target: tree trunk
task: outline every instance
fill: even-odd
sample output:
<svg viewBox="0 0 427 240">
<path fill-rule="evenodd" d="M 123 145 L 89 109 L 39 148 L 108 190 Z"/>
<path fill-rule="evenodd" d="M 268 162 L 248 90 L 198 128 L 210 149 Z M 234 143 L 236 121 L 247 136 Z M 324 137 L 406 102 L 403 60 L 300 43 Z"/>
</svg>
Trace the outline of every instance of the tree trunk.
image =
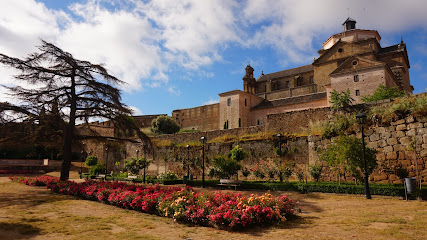
<svg viewBox="0 0 427 240">
<path fill-rule="evenodd" d="M 75 118 L 76 114 L 77 102 L 75 79 L 75 74 L 76 70 L 74 68 L 71 79 L 70 96 L 71 94 L 70 112 L 70 116 L 68 125 L 66 125 L 64 133 L 63 148 L 63 160 L 62 164 L 60 180 L 65 181 L 69 179 L 69 174 L 72 158 L 72 147 L 73 139 L 75 124 Z"/>
</svg>

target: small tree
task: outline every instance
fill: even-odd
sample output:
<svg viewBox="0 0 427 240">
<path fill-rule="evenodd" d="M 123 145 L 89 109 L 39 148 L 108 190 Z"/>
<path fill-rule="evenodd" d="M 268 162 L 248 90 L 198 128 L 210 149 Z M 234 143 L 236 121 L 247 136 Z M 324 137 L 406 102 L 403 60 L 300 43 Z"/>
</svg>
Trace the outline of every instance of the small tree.
<svg viewBox="0 0 427 240">
<path fill-rule="evenodd" d="M 378 87 L 372 95 L 370 95 L 362 96 L 361 99 L 362 101 L 367 103 L 368 102 L 378 101 L 380 100 L 394 98 L 406 96 L 404 91 L 399 89 L 399 87 L 387 87 L 381 84 Z"/>
<path fill-rule="evenodd" d="M 322 171 L 323 167 L 321 165 L 317 164 L 316 164 L 312 166 L 310 166 L 310 174 L 316 182 L 318 182 L 321 176 Z"/>
<path fill-rule="evenodd" d="M 331 100 L 330 101 L 332 110 L 348 110 L 349 108 L 352 104 L 354 100 L 350 95 L 350 90 L 339 92 L 334 89 L 331 93 L 330 91 L 331 97 L 330 95 Z"/>
<path fill-rule="evenodd" d="M 91 167 L 96 165 L 98 162 L 98 158 L 95 156 L 88 156 L 85 161 L 85 163 L 91 170 Z"/>
<path fill-rule="evenodd" d="M 125 163 L 125 170 L 133 174 L 138 174 L 140 170 L 145 168 L 149 166 L 150 162 L 150 161 L 144 158 L 139 158 L 133 157 L 129 160 L 126 160 Z"/>
<path fill-rule="evenodd" d="M 166 134 L 171 134 L 179 132 L 180 128 L 180 127 L 171 117 L 167 116 L 160 116 L 155 119 L 153 119 L 151 126 L 152 131 L 157 133 Z"/>
<path fill-rule="evenodd" d="M 361 174 L 364 170 L 363 151 L 362 144 L 361 140 L 354 137 L 342 136 L 337 139 L 328 147 L 326 151 L 320 154 L 320 159 L 326 162 L 329 166 L 334 167 L 340 177 L 342 173 L 346 180 L 346 172 L 357 179 L 361 179 Z M 367 171 L 370 175 L 378 165 L 375 156 L 377 151 L 367 147 L 365 149 L 365 155 L 367 167 Z"/>
<path fill-rule="evenodd" d="M 213 161 L 213 167 L 210 171 L 209 175 L 214 176 L 216 176 L 220 178 L 224 178 L 228 179 L 237 174 L 241 167 L 240 161 L 241 161 L 245 158 L 247 154 L 243 151 L 244 150 L 237 145 L 229 152 L 228 156 L 224 156 L 220 155 L 214 158 Z"/>
</svg>

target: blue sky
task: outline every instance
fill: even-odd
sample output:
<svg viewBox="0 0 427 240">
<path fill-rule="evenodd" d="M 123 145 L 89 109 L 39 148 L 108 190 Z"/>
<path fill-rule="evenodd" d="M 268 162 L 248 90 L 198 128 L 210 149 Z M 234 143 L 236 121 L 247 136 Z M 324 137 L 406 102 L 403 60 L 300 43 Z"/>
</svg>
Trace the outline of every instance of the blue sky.
<svg viewBox="0 0 427 240">
<path fill-rule="evenodd" d="M 158 0 L 154 1 L 72 0 L 2 0 L 0 12 L 0 52 L 11 56 L 22 57 L 36 50 L 40 37 L 55 44 L 76 57 L 96 63 L 103 63 L 112 74 L 128 83 L 120 87 L 123 91 L 123 102 L 134 109 L 136 114 L 170 114 L 175 109 L 194 107 L 218 101 L 218 93 L 242 88 L 243 69 L 249 63 L 255 68 L 255 78 L 263 72 L 269 73 L 312 63 L 323 43 L 329 36 L 342 31 L 342 23 L 349 15 L 357 21 L 357 28 L 378 30 L 382 38 L 381 45 L 385 47 L 399 43 L 402 36 L 407 46 L 411 66 L 410 71 L 411 82 L 415 89 L 414 93 L 424 92 L 427 87 L 427 13 L 427 1 L 364 0 L 356 1 L 339 0 L 333 1 L 303 0 L 249 0 L 245 1 L 219 0 L 214 1 L 204 0 Z M 13 85 L 12 70 L 0 66 L 0 84 Z M 8 100 L 4 89 L 0 89 L 0 102 Z"/>
</svg>

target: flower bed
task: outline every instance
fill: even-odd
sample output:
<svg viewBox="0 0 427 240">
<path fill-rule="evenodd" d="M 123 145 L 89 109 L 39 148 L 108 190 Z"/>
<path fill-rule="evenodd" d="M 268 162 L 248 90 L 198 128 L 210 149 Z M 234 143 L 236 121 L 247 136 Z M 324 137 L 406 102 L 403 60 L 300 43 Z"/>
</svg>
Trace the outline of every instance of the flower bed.
<svg viewBox="0 0 427 240">
<path fill-rule="evenodd" d="M 54 192 L 76 196 L 83 198 L 102 202 L 125 208 L 162 216 L 170 217 L 179 222 L 234 230 L 239 229 L 244 229 L 256 225 L 269 225 L 282 223 L 299 209 L 296 203 L 284 195 L 275 197 L 268 193 L 260 196 L 256 195 L 245 196 L 238 193 L 225 193 L 220 191 L 212 192 L 196 192 L 190 186 L 183 189 L 176 187 L 161 187 L 158 185 L 151 186 L 130 184 L 119 182 L 101 182 L 89 180 L 83 183 L 78 183 L 70 181 L 60 181 L 59 178 L 46 176 L 32 178 L 24 177 L 9 177 L 14 181 L 20 182 L 28 185 L 45 186 Z"/>
</svg>

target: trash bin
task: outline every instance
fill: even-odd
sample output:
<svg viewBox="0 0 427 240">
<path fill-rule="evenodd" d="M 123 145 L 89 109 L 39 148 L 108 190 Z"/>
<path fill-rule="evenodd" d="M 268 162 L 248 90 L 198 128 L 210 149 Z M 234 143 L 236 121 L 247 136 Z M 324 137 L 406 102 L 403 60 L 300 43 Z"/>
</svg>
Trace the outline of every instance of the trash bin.
<svg viewBox="0 0 427 240">
<path fill-rule="evenodd" d="M 416 179 L 415 177 L 411 177 L 409 178 L 405 178 L 405 183 L 407 191 L 407 193 L 411 193 L 410 194 L 415 192 L 417 187 L 416 184 Z"/>
<path fill-rule="evenodd" d="M 183 184 L 187 184 L 188 176 L 184 175 L 183 178 Z"/>
</svg>

